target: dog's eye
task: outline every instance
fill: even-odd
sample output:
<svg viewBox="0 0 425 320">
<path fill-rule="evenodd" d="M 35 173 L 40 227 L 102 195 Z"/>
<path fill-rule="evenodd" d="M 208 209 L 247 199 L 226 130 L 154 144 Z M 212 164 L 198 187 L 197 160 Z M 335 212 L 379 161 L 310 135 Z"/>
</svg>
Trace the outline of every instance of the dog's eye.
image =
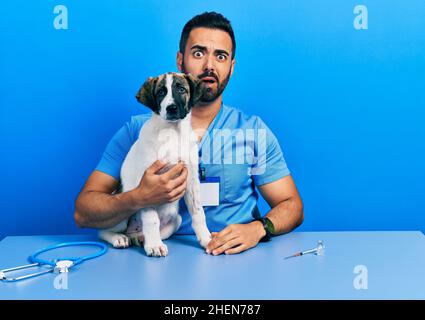
<svg viewBox="0 0 425 320">
<path fill-rule="evenodd" d="M 157 93 L 158 96 L 164 96 L 165 94 L 165 90 L 164 89 L 160 89 Z"/>
<path fill-rule="evenodd" d="M 186 89 L 183 87 L 178 87 L 178 93 L 181 93 L 182 94 L 186 92 Z"/>
</svg>

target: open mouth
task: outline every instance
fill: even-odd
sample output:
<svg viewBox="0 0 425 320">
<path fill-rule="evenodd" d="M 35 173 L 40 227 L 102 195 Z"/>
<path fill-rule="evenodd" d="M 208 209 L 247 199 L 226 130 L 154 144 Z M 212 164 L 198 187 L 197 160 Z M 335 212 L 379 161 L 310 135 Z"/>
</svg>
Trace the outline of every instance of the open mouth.
<svg viewBox="0 0 425 320">
<path fill-rule="evenodd" d="M 216 79 L 212 77 L 206 77 L 202 79 L 203 84 L 204 83 L 211 84 L 216 83 Z"/>
</svg>

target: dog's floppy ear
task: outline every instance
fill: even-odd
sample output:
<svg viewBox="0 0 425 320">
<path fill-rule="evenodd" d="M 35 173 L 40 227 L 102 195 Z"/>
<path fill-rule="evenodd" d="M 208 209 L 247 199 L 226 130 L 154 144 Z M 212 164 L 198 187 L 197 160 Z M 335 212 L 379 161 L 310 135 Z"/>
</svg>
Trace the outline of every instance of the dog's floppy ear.
<svg viewBox="0 0 425 320">
<path fill-rule="evenodd" d="M 200 79 L 189 73 L 190 74 L 185 74 L 185 77 L 188 82 L 190 89 L 190 101 L 192 106 L 195 106 L 199 101 L 202 96 L 203 90 L 202 82 Z"/>
<path fill-rule="evenodd" d="M 141 87 L 140 89 L 136 95 L 136 99 L 141 103 L 148 107 L 154 111 L 156 111 L 158 108 L 155 97 L 155 93 L 154 93 L 158 78 L 149 77 Z"/>
</svg>

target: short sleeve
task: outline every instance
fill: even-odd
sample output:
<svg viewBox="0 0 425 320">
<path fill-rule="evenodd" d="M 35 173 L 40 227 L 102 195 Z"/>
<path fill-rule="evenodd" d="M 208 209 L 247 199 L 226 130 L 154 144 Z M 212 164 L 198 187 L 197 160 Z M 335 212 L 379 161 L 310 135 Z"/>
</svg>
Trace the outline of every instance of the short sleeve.
<svg viewBox="0 0 425 320">
<path fill-rule="evenodd" d="M 95 169 L 105 173 L 113 177 L 117 180 L 120 180 L 120 175 L 121 167 L 124 161 L 127 154 L 137 138 L 137 134 L 135 132 L 136 129 L 134 117 L 123 125 L 115 134 L 109 142 L 104 151 L 100 161 Z"/>
<path fill-rule="evenodd" d="M 256 160 L 251 168 L 252 179 L 257 186 L 273 182 L 282 178 L 290 174 L 290 172 L 288 168 L 278 141 L 276 137 L 273 133 L 260 118 L 257 118 L 257 138 L 255 142 L 255 152 Z"/>
</svg>

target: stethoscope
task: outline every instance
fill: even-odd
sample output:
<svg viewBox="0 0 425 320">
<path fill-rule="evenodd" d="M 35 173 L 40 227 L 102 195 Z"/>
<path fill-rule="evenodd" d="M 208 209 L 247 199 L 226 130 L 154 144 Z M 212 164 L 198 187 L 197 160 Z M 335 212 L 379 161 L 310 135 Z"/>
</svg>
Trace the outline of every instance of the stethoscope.
<svg viewBox="0 0 425 320">
<path fill-rule="evenodd" d="M 30 264 L 2 270 L 0 270 L 0 281 L 11 282 L 18 281 L 42 275 L 52 272 L 57 273 L 68 273 L 70 269 L 77 265 L 78 265 L 85 261 L 96 258 L 106 253 L 107 247 L 104 243 L 98 242 L 92 242 L 87 241 L 83 242 L 66 242 L 49 246 L 38 250 L 28 257 Z M 101 250 L 92 254 L 80 257 L 68 257 L 60 259 L 49 260 L 45 260 L 38 257 L 41 254 L 56 249 L 71 246 L 98 246 Z M 36 267 L 38 266 L 47 266 L 48 270 L 25 275 L 19 277 L 11 278 L 6 277 L 6 273 L 29 268 Z"/>
</svg>

